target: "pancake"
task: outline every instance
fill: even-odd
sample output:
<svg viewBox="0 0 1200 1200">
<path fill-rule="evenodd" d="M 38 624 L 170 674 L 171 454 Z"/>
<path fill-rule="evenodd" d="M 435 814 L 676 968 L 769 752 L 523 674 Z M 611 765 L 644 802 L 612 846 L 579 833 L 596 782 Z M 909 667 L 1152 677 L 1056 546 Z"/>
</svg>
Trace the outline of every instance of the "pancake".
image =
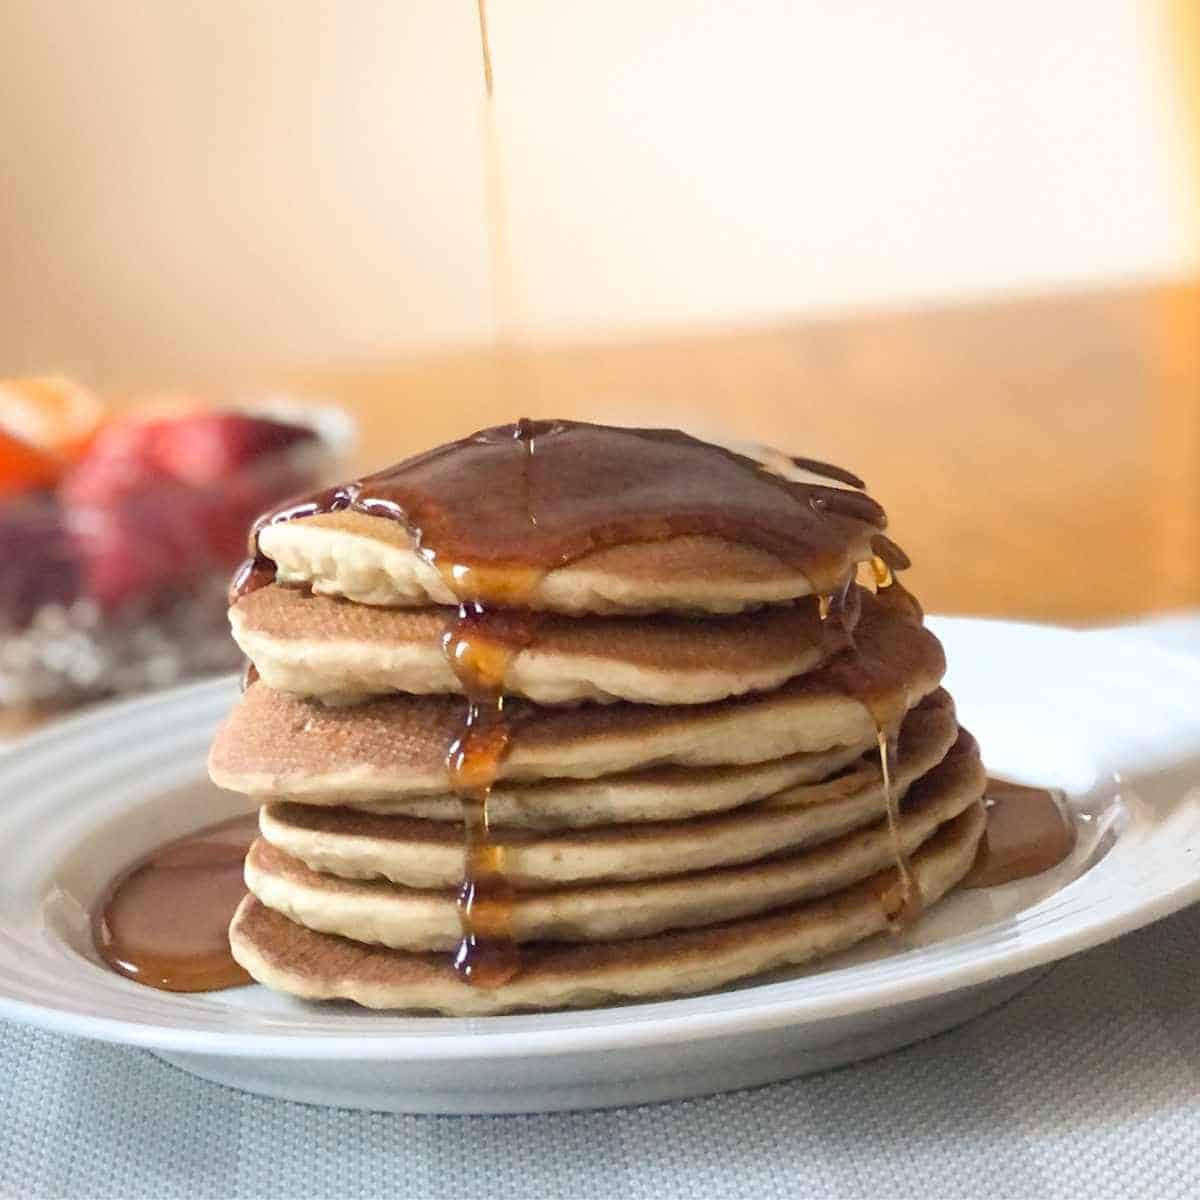
<svg viewBox="0 0 1200 1200">
<path fill-rule="evenodd" d="M 601 614 L 667 611 L 726 614 L 814 594 L 812 582 L 764 551 L 715 538 L 696 535 L 669 539 L 649 546 L 636 544 L 602 549 L 547 574 L 524 600 L 527 608 L 571 614 Z M 437 570 L 418 554 L 405 528 L 393 521 L 350 511 L 300 518 L 263 529 L 259 539 L 262 552 L 275 562 L 278 582 L 309 585 L 318 594 L 342 597 L 364 605 L 389 606 L 451 605 L 459 599 Z M 869 547 L 857 548 L 855 562 L 869 557 Z"/>
<path fill-rule="evenodd" d="M 767 858 L 742 866 L 703 871 L 663 879 L 517 893 L 512 904 L 510 927 L 515 941 L 594 941 L 646 936 L 667 930 L 711 924 L 826 895 L 894 865 L 895 849 L 885 820 L 798 854 Z M 349 879 L 318 873 L 260 837 L 246 859 L 246 884 L 259 901 L 310 929 L 408 950 L 452 950 L 459 944 L 461 929 L 455 891 L 414 890 L 378 880 Z M 897 824 L 900 851 L 908 857 L 941 826 L 981 799 L 987 781 L 973 741 L 966 733 L 945 760 L 912 785 Z"/>
<path fill-rule="evenodd" d="M 560 421 L 520 421 L 439 447 L 379 473 L 294 503 L 264 519 L 257 532 L 256 550 L 273 563 L 278 581 L 309 584 L 316 592 L 374 605 L 445 605 L 468 599 L 574 614 L 674 610 L 724 613 L 836 589 L 872 551 L 872 540 L 886 527 L 886 516 L 849 472 L 767 451 L 732 452 L 671 430 L 638 430 Z"/>
<path fill-rule="evenodd" d="M 801 754 L 757 764 L 701 768 L 663 767 L 585 780 L 553 780 L 527 785 L 500 785 L 493 789 L 488 802 L 489 825 L 496 829 L 553 830 L 683 819 L 732 809 L 787 792 L 787 803 L 820 803 L 857 791 L 866 782 L 880 777 L 876 739 L 872 736 L 862 742 L 820 753 Z M 957 731 L 953 701 L 941 688 L 927 696 L 906 715 L 900 737 L 939 738 L 945 749 L 953 742 Z M 364 811 L 404 815 L 421 819 L 462 823 L 462 802 L 456 795 L 361 801 Z"/>
<path fill-rule="evenodd" d="M 681 819 L 732 809 L 799 785 L 820 783 L 855 763 L 876 743 L 874 737 L 819 753 L 799 754 L 756 764 L 692 768 L 666 766 L 587 779 L 555 779 L 525 785 L 504 784 L 494 787 L 488 801 L 489 824 L 495 828 L 549 830 Z M 462 802 L 455 794 L 375 799 L 348 796 L 345 804 L 371 812 L 399 814 L 433 821 L 462 822 Z M 324 803 L 338 805 L 338 796 L 320 798 Z M 315 803 L 317 798 L 304 796 L 304 803 Z"/>
<path fill-rule="evenodd" d="M 503 847 L 503 877 L 517 888 L 536 888 L 576 882 L 657 878 L 756 860 L 767 855 L 815 845 L 879 819 L 887 812 L 883 782 L 877 773 L 856 792 L 820 803 L 805 803 L 804 793 L 792 804 L 787 793 L 719 816 L 627 826 L 602 827 L 534 837 L 521 831 L 493 832 L 493 843 Z M 412 888 L 453 888 L 463 875 L 463 838 L 460 826 L 396 816 L 381 816 L 350 810 L 285 803 L 265 805 L 260 814 L 260 832 L 269 843 L 315 870 L 353 879 L 384 878 Z M 892 790 L 897 797 L 944 758 L 947 743 L 935 737 L 909 740 L 898 751 Z M 965 735 L 975 757 L 958 756 L 959 768 L 983 776 L 972 741 Z"/>
<path fill-rule="evenodd" d="M 612 618 L 545 615 L 537 623 L 534 644 L 517 651 L 507 666 L 500 691 L 544 704 L 620 699 L 651 704 L 694 704 L 771 688 L 812 669 L 845 646 L 845 635 L 835 622 L 822 622 L 814 597 L 751 614 L 704 620 L 675 615 Z M 383 693 L 458 693 L 464 690 L 442 646 L 457 608 L 374 608 L 273 585 L 241 598 L 229 612 L 234 637 L 268 687 L 293 694 L 343 702 Z"/>
<path fill-rule="evenodd" d="M 499 780 L 526 781 L 548 778 L 589 778 L 662 764 L 697 766 L 755 763 L 865 742 L 880 726 L 897 729 L 904 713 L 938 685 L 946 665 L 939 642 L 906 612 L 864 592 L 855 648 L 772 691 L 698 705 L 667 707 L 623 703 L 563 709 L 543 708 L 516 701 L 506 704 L 505 715 L 514 734 L 512 749 L 499 765 Z M 220 786 L 252 795 L 295 799 L 439 794 L 445 791 L 445 754 L 463 727 L 463 700 L 444 696 L 396 696 L 339 709 L 281 694 L 257 683 L 248 689 L 216 736 L 209 759 L 210 776 Z"/>
<path fill-rule="evenodd" d="M 585 1007 L 621 1000 L 697 993 L 789 965 L 800 965 L 836 953 L 888 928 L 887 892 L 894 884 L 894 872 L 884 872 L 825 898 L 703 928 L 636 939 L 590 944 L 534 943 L 524 948 L 522 970 L 512 981 L 493 991 L 468 985 L 454 972 L 449 955 L 410 952 L 366 944 L 304 928 L 250 896 L 243 901 L 230 926 L 230 944 L 235 959 L 260 983 L 307 999 L 349 999 L 367 1007 L 428 1011 L 467 1016 L 522 1010 Z M 934 904 L 966 874 L 973 862 L 986 819 L 981 803 L 973 805 L 931 837 L 911 859 L 913 876 L 926 906 Z"/>
</svg>

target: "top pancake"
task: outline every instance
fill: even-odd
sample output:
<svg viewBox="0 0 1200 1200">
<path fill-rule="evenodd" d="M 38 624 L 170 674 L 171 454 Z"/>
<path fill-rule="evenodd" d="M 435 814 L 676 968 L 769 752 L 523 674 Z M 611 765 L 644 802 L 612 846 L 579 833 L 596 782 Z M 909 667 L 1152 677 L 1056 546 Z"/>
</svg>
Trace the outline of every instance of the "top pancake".
<svg viewBox="0 0 1200 1200">
<path fill-rule="evenodd" d="M 588 778 L 664 763 L 693 766 L 756 762 L 866 742 L 878 726 L 897 728 L 904 713 L 937 686 L 946 666 L 939 642 L 907 612 L 865 592 L 855 648 L 770 692 L 698 705 L 663 707 L 623 703 L 567 709 L 542 708 L 513 700 L 505 708 L 514 735 L 512 748 L 499 767 L 499 779 Z M 463 700 L 446 696 L 396 696 L 339 709 L 277 693 L 259 683 L 249 688 L 218 733 L 210 757 L 210 773 L 216 784 L 249 794 L 304 799 L 337 796 L 342 800 L 398 795 L 434 795 L 446 791 L 446 750 L 462 729 Z"/>
<path fill-rule="evenodd" d="M 619 617 L 543 615 L 532 627 L 533 643 L 515 652 L 505 668 L 500 690 L 544 704 L 620 699 L 653 704 L 692 704 L 774 687 L 813 668 L 846 644 L 841 622 L 822 622 L 813 597 L 754 613 L 704 620 L 673 614 Z M 373 694 L 462 692 L 462 685 L 443 650 L 443 640 L 458 611 L 452 608 L 387 609 L 350 603 L 275 584 L 242 597 L 229 612 L 234 637 L 265 683 L 276 690 L 342 702 Z"/>
<path fill-rule="evenodd" d="M 883 512 L 845 472 L 816 463 L 819 473 L 772 452 L 754 459 L 669 430 L 641 430 L 549 421 L 486 430 L 271 515 L 257 530 L 257 549 L 274 563 L 276 579 L 367 604 L 406 606 L 476 601 L 572 614 L 665 611 L 735 612 L 762 604 L 833 592 L 872 551 L 872 543 L 887 523 Z"/>
</svg>

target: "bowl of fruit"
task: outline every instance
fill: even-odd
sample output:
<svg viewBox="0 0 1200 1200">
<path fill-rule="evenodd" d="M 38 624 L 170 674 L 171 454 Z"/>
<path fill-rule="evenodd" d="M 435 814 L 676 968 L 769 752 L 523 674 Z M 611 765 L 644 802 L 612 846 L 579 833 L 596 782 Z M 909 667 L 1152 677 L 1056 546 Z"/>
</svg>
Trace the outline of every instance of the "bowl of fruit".
<svg viewBox="0 0 1200 1200">
<path fill-rule="evenodd" d="M 166 686 L 187 678 L 236 668 L 240 659 L 227 631 L 225 597 L 230 574 L 246 551 L 246 530 L 258 513 L 336 473 L 353 440 L 353 424 L 343 411 L 276 400 L 216 409 L 177 399 L 113 418 L 91 393 L 64 379 L 0 380 L 0 732 L 13 732 L 46 716 L 96 699 Z"/>
</svg>

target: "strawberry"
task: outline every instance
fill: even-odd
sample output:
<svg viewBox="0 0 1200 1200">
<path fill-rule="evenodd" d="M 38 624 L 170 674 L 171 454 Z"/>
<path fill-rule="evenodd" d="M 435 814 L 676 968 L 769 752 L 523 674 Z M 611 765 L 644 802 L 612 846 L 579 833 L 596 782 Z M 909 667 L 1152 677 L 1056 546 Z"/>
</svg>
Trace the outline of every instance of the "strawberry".
<svg viewBox="0 0 1200 1200">
<path fill-rule="evenodd" d="M 113 423 L 98 432 L 84 458 L 68 471 L 60 490 L 74 539 L 84 561 L 87 592 L 109 610 L 134 597 L 188 584 L 207 572 L 229 572 L 245 551 L 246 531 L 259 511 L 309 481 L 277 453 L 314 436 L 308 429 L 233 413 L 191 413 L 177 417 Z"/>
<path fill-rule="evenodd" d="M 173 480 L 159 480 L 102 505 L 83 505 L 70 510 L 69 524 L 85 563 L 86 591 L 108 610 L 134 597 L 152 593 L 174 584 L 184 584 L 215 567 L 226 568 L 230 559 L 228 553 L 213 554 L 214 516 L 221 517 L 219 502 L 203 492 Z"/>
<path fill-rule="evenodd" d="M 68 506 L 112 503 L 150 482 L 164 478 L 165 474 L 153 460 L 152 455 L 155 422 L 119 421 L 105 426 L 96 433 L 82 458 L 64 476 L 60 493 Z"/>
<path fill-rule="evenodd" d="M 159 467 L 177 478 L 193 484 L 202 485 L 214 483 L 266 456 L 276 454 L 315 436 L 310 429 L 235 412 L 192 413 L 171 421 L 156 422 L 153 436 L 152 458 Z"/>
</svg>

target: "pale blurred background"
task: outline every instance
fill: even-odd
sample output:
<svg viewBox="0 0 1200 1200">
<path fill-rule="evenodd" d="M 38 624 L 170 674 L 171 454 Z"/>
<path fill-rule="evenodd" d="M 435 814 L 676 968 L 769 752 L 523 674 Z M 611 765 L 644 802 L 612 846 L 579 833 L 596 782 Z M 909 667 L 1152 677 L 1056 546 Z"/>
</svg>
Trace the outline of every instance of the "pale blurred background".
<svg viewBox="0 0 1200 1200">
<path fill-rule="evenodd" d="M 164 387 L 218 394 L 282 387 L 342 402 L 362 423 L 360 465 L 379 465 L 432 441 L 525 413 L 678 424 L 755 438 L 843 462 L 867 476 L 916 562 L 913 583 L 931 608 L 1089 622 L 1200 602 L 1200 219 L 1200 50 L 1196 0 L 925 0 L 919 5 L 867 0 L 490 0 L 499 132 L 516 270 L 514 306 L 502 334 L 520 347 L 496 372 L 484 192 L 481 60 L 474 0 L 5 0 L 0 6 L 0 369 L 8 375 L 62 369 L 121 402 Z"/>
</svg>

